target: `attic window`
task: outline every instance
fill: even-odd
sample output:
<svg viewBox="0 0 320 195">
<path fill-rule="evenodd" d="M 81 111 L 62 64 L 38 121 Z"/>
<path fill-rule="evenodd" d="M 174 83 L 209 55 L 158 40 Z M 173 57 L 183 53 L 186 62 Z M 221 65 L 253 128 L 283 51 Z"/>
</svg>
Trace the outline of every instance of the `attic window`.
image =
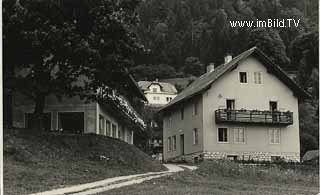
<svg viewBox="0 0 320 195">
<path fill-rule="evenodd" d="M 152 88 L 152 90 L 155 94 L 157 92 L 157 88 Z"/>
<path fill-rule="evenodd" d="M 239 73 L 240 83 L 247 83 L 247 73 L 245 72 L 241 72 Z"/>
</svg>

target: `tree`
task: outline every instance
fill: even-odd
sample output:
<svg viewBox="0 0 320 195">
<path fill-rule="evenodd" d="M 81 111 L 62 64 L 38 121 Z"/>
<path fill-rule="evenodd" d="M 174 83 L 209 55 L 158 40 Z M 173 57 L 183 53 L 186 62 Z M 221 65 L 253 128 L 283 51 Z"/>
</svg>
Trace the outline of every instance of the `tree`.
<svg viewBox="0 0 320 195">
<path fill-rule="evenodd" d="M 8 86 L 30 98 L 35 102 L 34 116 L 37 122 L 34 129 L 42 129 L 42 118 L 46 97 L 51 94 L 56 95 L 59 99 L 64 95 L 72 96 L 79 95 L 83 98 L 91 99 L 96 97 L 94 92 L 100 87 L 122 88 L 126 86 L 119 76 L 127 74 L 123 66 L 133 65 L 132 57 L 135 52 L 142 48 L 132 31 L 132 25 L 137 22 L 137 16 L 134 10 L 138 1 L 114 1 L 100 0 L 88 3 L 84 1 L 75 2 L 77 6 L 67 1 L 40 1 L 36 0 L 15 2 L 7 0 L 3 4 L 3 13 L 4 33 L 3 37 L 4 49 L 4 63 L 8 70 L 12 70 L 8 82 Z"/>
<path fill-rule="evenodd" d="M 277 30 L 272 29 L 258 28 L 257 29 L 253 29 L 250 33 L 249 38 L 248 48 L 253 47 L 251 46 L 256 46 L 261 49 L 264 53 L 266 53 L 269 58 L 276 64 L 277 64 L 284 69 L 289 67 L 290 63 L 290 59 L 288 57 L 286 53 L 286 47 L 283 42 Z"/>
<path fill-rule="evenodd" d="M 198 76 L 202 75 L 205 71 L 203 70 L 205 69 L 204 64 L 201 63 L 199 59 L 200 58 L 194 57 L 187 57 L 185 60 L 184 72 L 185 74 L 189 74 L 194 76 Z"/>
<path fill-rule="evenodd" d="M 174 68 L 166 64 L 152 65 L 148 65 L 142 64 L 144 65 L 139 65 L 131 69 L 131 71 L 134 76 L 136 80 L 153 80 L 161 78 L 162 79 L 167 78 L 171 78 L 176 76 L 177 74 Z"/>
<path fill-rule="evenodd" d="M 298 81 L 300 85 L 307 89 L 311 87 L 316 82 L 314 82 L 317 78 L 311 75 L 317 73 L 319 64 L 318 60 L 319 54 L 319 50 L 318 43 L 319 39 L 318 35 L 318 31 L 313 31 L 311 32 L 305 33 L 298 36 L 291 42 L 289 49 L 289 54 L 292 61 L 292 66 L 299 70 L 298 75 Z M 312 90 L 317 90 L 312 93 L 316 96 L 313 97 L 318 97 L 318 94 L 316 92 L 319 87 L 317 83 Z"/>
</svg>

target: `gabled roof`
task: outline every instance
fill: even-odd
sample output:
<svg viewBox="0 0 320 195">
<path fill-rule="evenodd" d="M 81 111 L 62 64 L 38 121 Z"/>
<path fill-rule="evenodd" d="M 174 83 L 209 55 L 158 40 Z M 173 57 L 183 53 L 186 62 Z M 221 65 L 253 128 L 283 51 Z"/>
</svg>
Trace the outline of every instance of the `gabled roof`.
<svg viewBox="0 0 320 195">
<path fill-rule="evenodd" d="M 160 86 L 162 91 L 168 93 L 173 94 L 177 94 L 177 90 L 176 90 L 175 86 L 169 83 L 164 82 L 152 81 L 139 81 L 138 84 L 141 89 L 142 90 L 144 91 L 149 90 L 149 87 L 154 84 Z"/>
<path fill-rule="evenodd" d="M 133 77 L 129 72 L 127 68 L 123 69 L 125 70 L 127 77 L 128 75 L 129 82 L 131 85 L 131 86 L 136 94 L 138 98 L 139 98 L 145 101 L 148 101 L 144 94 L 141 90 L 137 83 Z"/>
<path fill-rule="evenodd" d="M 179 94 L 168 104 L 160 110 L 160 112 L 166 110 L 174 105 L 176 105 L 193 97 L 200 94 L 204 91 L 211 87 L 211 85 L 226 73 L 231 71 L 237 68 L 238 64 L 249 57 L 249 56 L 253 56 L 259 59 L 266 68 L 267 68 L 268 72 L 271 72 L 291 89 L 297 97 L 302 98 L 310 98 L 310 94 L 309 94 L 304 90 L 294 81 L 278 66 L 273 63 L 261 50 L 256 47 L 254 47 L 240 54 L 234 58 L 229 62 L 221 65 L 217 67 L 214 71 L 206 73 L 201 76 L 192 83 Z"/>
</svg>

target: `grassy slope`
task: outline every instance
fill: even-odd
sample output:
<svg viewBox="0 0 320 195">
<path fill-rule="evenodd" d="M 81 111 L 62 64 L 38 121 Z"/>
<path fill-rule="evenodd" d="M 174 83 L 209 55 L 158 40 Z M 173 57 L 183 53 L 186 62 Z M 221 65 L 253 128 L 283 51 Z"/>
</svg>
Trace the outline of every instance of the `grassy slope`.
<svg viewBox="0 0 320 195">
<path fill-rule="evenodd" d="M 233 162 L 209 162 L 201 163 L 199 169 L 193 172 L 187 171 L 170 176 L 150 181 L 137 185 L 118 189 L 103 193 L 99 195 L 124 195 L 128 194 L 135 195 L 147 195 L 151 194 L 156 195 L 182 195 L 186 194 L 195 195 L 233 195 L 237 194 L 248 195 L 264 194 L 271 195 L 281 195 L 285 194 L 292 195 L 303 195 L 316 194 L 319 190 L 319 186 L 318 181 L 319 177 L 317 169 L 307 170 L 282 168 L 278 166 L 260 167 L 242 166 Z"/>
<path fill-rule="evenodd" d="M 152 171 L 160 171 L 166 169 L 159 163 L 154 161 L 148 156 L 137 148 L 133 146 L 118 140 L 97 135 L 76 135 L 48 134 L 34 135 L 27 132 L 23 133 L 19 130 L 5 130 L 4 135 L 4 176 L 5 194 L 13 195 L 20 194 L 27 194 L 31 192 L 37 192 L 75 184 L 85 183 L 116 176 L 133 174 Z M 110 160 L 100 159 L 101 154 Z"/>
</svg>

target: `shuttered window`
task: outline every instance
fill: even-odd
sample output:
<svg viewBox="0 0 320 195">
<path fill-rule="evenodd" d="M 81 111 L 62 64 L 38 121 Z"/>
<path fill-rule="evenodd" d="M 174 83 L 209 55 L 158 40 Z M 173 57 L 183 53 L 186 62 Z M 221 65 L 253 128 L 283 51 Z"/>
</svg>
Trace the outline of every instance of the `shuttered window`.
<svg viewBox="0 0 320 195">
<path fill-rule="evenodd" d="M 244 143 L 245 141 L 245 132 L 244 128 L 234 128 L 234 142 L 237 143 Z"/>
</svg>

